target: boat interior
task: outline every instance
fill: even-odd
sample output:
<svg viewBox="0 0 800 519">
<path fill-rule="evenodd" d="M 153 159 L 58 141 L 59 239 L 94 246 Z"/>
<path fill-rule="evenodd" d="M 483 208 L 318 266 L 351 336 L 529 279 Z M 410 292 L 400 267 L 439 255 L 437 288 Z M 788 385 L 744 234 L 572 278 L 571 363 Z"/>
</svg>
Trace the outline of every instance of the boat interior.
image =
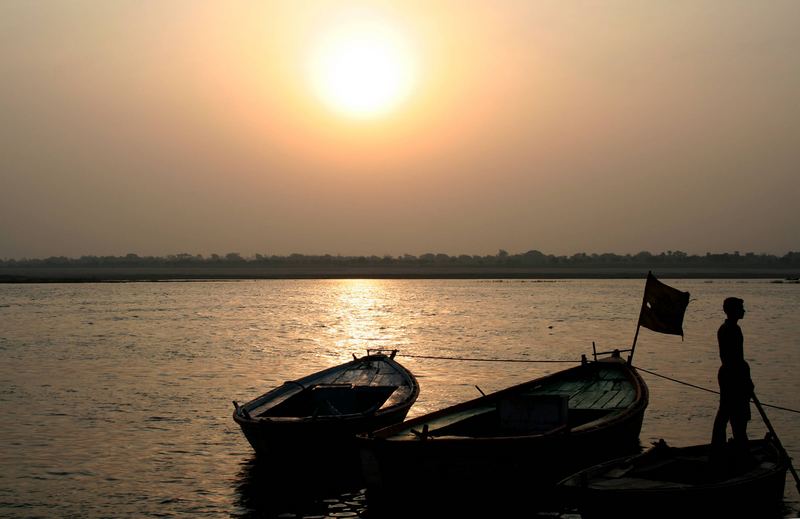
<svg viewBox="0 0 800 519">
<path fill-rule="evenodd" d="M 296 418 L 348 416 L 372 413 L 405 402 L 414 391 L 414 386 L 406 374 L 383 358 L 365 357 L 343 366 L 339 366 L 297 380 L 287 381 L 282 385 L 242 406 L 243 412 L 248 417 Z"/>
<path fill-rule="evenodd" d="M 772 450 L 765 445 L 752 442 L 747 460 L 743 461 L 729 448 L 718 463 L 711 463 L 709 456 L 709 449 L 672 449 L 666 446 L 638 459 L 635 463 L 614 467 L 599 475 L 605 482 L 603 487 L 620 486 L 629 486 L 633 480 L 638 481 L 637 486 L 645 486 L 644 481 L 658 482 L 692 486 L 714 484 L 737 479 L 746 473 L 751 476 L 761 472 L 766 473 L 774 469 L 776 462 Z"/>
<path fill-rule="evenodd" d="M 467 412 L 450 415 L 449 420 L 437 421 L 435 429 L 429 429 L 428 436 L 433 437 L 461 436 L 473 438 L 543 434 L 567 428 L 567 399 L 559 395 L 517 395 L 517 396 L 501 399 L 497 403 L 473 409 Z M 415 428 L 411 434 L 419 435 Z"/>
<path fill-rule="evenodd" d="M 628 408 L 636 399 L 636 389 L 622 370 L 601 366 L 596 368 L 591 377 L 574 376 L 547 381 L 487 400 L 482 403 L 446 413 L 436 414 L 425 423 L 414 423 L 399 434 L 419 438 L 458 437 L 482 438 L 545 434 L 588 426 L 598 420 Z"/>
<path fill-rule="evenodd" d="M 347 383 L 335 383 L 331 384 L 317 384 L 303 389 L 264 412 L 261 416 L 270 417 L 314 417 L 337 416 L 375 412 L 383 406 L 399 386 L 389 385 L 355 385 Z"/>
</svg>

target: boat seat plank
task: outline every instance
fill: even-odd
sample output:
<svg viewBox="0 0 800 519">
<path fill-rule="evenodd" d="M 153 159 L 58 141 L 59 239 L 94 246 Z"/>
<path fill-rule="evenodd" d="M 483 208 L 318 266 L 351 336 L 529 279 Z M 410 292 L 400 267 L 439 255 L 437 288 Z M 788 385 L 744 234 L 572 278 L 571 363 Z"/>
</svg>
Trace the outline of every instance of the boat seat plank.
<svg viewBox="0 0 800 519">
<path fill-rule="evenodd" d="M 348 384 L 336 384 L 318 384 L 298 393 L 292 398 L 285 400 L 267 411 L 261 416 L 285 417 L 332 416 L 373 412 L 381 407 L 398 386 L 355 386 Z"/>
<path fill-rule="evenodd" d="M 562 390 L 569 389 L 577 387 L 583 387 L 586 381 L 578 380 L 569 379 L 565 380 L 555 381 L 554 382 L 542 384 L 534 387 L 533 389 L 538 392 L 540 390 Z"/>
<path fill-rule="evenodd" d="M 608 403 L 605 408 L 608 409 L 620 409 L 628 407 L 635 400 L 636 396 L 636 392 L 632 388 L 628 391 L 620 394 L 620 398 Z"/>
<path fill-rule="evenodd" d="M 590 487 L 600 489 L 626 489 L 630 488 L 643 489 L 660 489 L 669 488 L 674 489 L 687 488 L 691 488 L 693 485 L 679 483 L 633 477 L 622 477 L 620 478 L 604 478 L 595 480 L 591 482 Z"/>
<path fill-rule="evenodd" d="M 492 413 L 496 412 L 496 405 L 493 404 L 489 405 L 467 409 L 458 413 L 448 414 L 437 419 L 431 421 L 427 423 L 430 433 L 434 433 L 438 430 L 463 420 L 487 413 Z"/>
<path fill-rule="evenodd" d="M 612 381 L 602 381 L 587 385 L 584 389 L 572 396 L 571 406 L 590 406 L 601 396 L 613 388 L 614 384 Z"/>
<path fill-rule="evenodd" d="M 566 392 L 562 391 L 546 391 L 548 392 L 525 393 L 520 393 L 523 395 L 533 396 L 537 395 L 548 396 L 562 396 L 568 399 L 572 397 L 573 393 Z"/>
<path fill-rule="evenodd" d="M 584 390 L 589 391 L 608 390 L 614 388 L 614 381 L 597 380 L 595 381 L 587 382 L 584 386 Z"/>
<path fill-rule="evenodd" d="M 570 408 L 579 409 L 591 409 L 595 408 L 595 403 L 607 394 L 607 391 L 598 390 L 596 391 L 585 391 L 581 393 L 574 398 L 570 400 Z"/>
<path fill-rule="evenodd" d="M 633 390 L 633 386 L 625 380 L 616 379 L 618 380 L 606 380 L 593 383 L 587 385 L 584 390 L 572 395 L 571 407 L 592 408 L 596 407 L 603 408 L 610 408 L 617 407 L 624 399 L 624 395 Z"/>
<path fill-rule="evenodd" d="M 616 390 L 609 391 L 595 402 L 592 407 L 598 409 L 605 409 L 608 402 L 613 400 L 613 399 L 617 398 L 620 392 Z"/>
<path fill-rule="evenodd" d="M 598 398 L 591 402 L 586 402 L 590 409 L 602 409 L 604 403 L 617 393 L 611 390 L 605 390 Z"/>
<path fill-rule="evenodd" d="M 563 428 L 567 425 L 567 418 L 568 408 L 566 395 L 520 395 L 498 400 L 497 407 L 499 422 L 499 434 L 510 435 L 544 433 Z"/>
<path fill-rule="evenodd" d="M 567 381 L 559 384 L 541 386 L 528 390 L 525 394 L 566 394 L 573 396 L 585 389 L 586 385 L 584 381 Z"/>
<path fill-rule="evenodd" d="M 621 372 L 617 370 L 603 370 L 598 373 L 598 377 L 602 380 L 609 380 L 613 381 L 622 380 L 626 380 L 625 375 Z"/>
<path fill-rule="evenodd" d="M 612 390 L 616 387 L 618 387 L 618 382 L 613 380 L 604 380 L 596 384 L 597 389 L 602 389 L 608 391 L 608 390 Z"/>
<path fill-rule="evenodd" d="M 543 394 L 541 395 L 550 394 L 573 394 L 584 388 L 581 387 L 573 386 L 571 387 L 553 387 L 537 388 L 528 390 L 520 394 L 526 394 L 530 395 Z"/>
<path fill-rule="evenodd" d="M 408 385 L 402 385 L 397 387 L 397 388 L 384 403 L 381 407 L 383 408 L 390 407 L 406 400 L 409 394 L 413 390 Z"/>
<path fill-rule="evenodd" d="M 336 380 L 337 383 L 348 383 L 361 386 L 371 385 L 372 381 L 377 374 L 379 370 L 375 368 L 366 368 L 362 369 L 353 369 L 343 372 Z"/>
<path fill-rule="evenodd" d="M 615 401 L 619 398 L 621 394 L 623 395 L 633 390 L 633 389 L 629 384 L 625 384 L 620 381 L 615 381 L 612 388 L 608 391 L 607 395 L 595 402 L 595 407 L 600 408 L 605 408 L 609 407 L 609 403 Z"/>
<path fill-rule="evenodd" d="M 372 385 L 400 385 L 404 383 L 404 378 L 396 373 L 386 373 L 384 374 L 379 374 L 374 377 L 371 382 Z"/>
<path fill-rule="evenodd" d="M 635 397 L 635 391 L 631 386 L 621 388 L 615 392 L 613 397 L 603 403 L 602 407 L 606 409 L 611 409 L 623 407 L 625 402 L 632 402 Z"/>
</svg>

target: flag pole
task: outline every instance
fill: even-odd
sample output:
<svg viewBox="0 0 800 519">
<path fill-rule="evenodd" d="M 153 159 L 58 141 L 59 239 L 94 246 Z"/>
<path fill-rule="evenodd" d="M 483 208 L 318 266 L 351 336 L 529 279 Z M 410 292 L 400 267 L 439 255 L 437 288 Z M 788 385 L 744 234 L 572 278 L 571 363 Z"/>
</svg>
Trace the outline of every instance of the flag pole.
<svg viewBox="0 0 800 519">
<path fill-rule="evenodd" d="M 640 328 L 641 326 L 639 322 L 637 322 L 637 326 L 635 334 L 631 348 L 628 358 L 628 364 L 632 366 L 632 360 L 634 353 L 639 333 Z"/>
<path fill-rule="evenodd" d="M 646 300 L 647 284 L 646 282 L 645 289 L 643 295 L 642 304 L 640 308 L 640 314 L 637 320 L 637 326 L 635 334 L 628 359 L 628 364 L 632 366 L 632 360 L 634 353 L 641 325 L 641 318 L 642 312 L 646 304 Z M 648 271 L 648 280 L 651 275 L 651 271 Z"/>
</svg>

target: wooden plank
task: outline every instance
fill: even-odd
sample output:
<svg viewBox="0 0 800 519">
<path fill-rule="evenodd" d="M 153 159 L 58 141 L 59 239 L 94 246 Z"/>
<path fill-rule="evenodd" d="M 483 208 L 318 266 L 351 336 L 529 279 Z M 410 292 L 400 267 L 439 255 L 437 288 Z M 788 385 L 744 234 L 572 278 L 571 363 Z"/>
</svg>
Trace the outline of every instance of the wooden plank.
<svg viewBox="0 0 800 519">
<path fill-rule="evenodd" d="M 336 379 L 336 383 L 349 383 L 355 385 L 369 385 L 370 381 L 375 375 L 375 370 L 349 370 Z"/>
<path fill-rule="evenodd" d="M 601 409 L 600 402 L 608 399 L 608 395 L 614 392 L 610 390 L 606 390 L 599 396 L 593 401 L 589 402 L 585 402 L 585 408 L 596 409 Z"/>
<path fill-rule="evenodd" d="M 383 385 L 390 386 L 401 385 L 405 379 L 396 373 L 383 373 L 375 376 L 371 381 L 371 385 Z"/>
<path fill-rule="evenodd" d="M 605 403 L 603 409 L 617 409 L 622 407 L 621 403 L 627 398 L 627 392 L 618 392 L 616 396 L 611 400 Z"/>
<path fill-rule="evenodd" d="M 611 382 L 611 385 L 607 392 L 606 396 L 596 402 L 595 402 L 594 406 L 598 408 L 603 408 L 606 404 L 608 402 L 615 398 L 621 391 L 624 392 L 626 391 L 625 386 L 621 381 L 618 380 Z"/>
<path fill-rule="evenodd" d="M 598 373 L 599 377 L 603 380 L 625 380 L 626 378 L 625 374 L 619 370 L 611 369 L 603 370 Z"/>
<path fill-rule="evenodd" d="M 585 384 L 572 381 L 573 382 L 541 386 L 534 388 L 530 388 L 525 391 L 526 394 L 537 394 L 566 393 L 570 393 L 583 388 Z"/>
<path fill-rule="evenodd" d="M 614 390 L 610 390 L 593 404 L 592 407 L 596 409 L 605 409 L 608 402 L 618 397 L 620 393 L 618 390 Z"/>
<path fill-rule="evenodd" d="M 621 404 L 629 395 L 634 393 L 633 387 L 629 384 L 620 382 L 616 384 L 613 390 L 614 396 L 602 404 L 602 408 L 607 409 L 611 409 L 621 407 Z"/>
<path fill-rule="evenodd" d="M 627 407 L 631 404 L 632 404 L 635 399 L 635 393 L 636 392 L 632 391 L 631 392 L 625 393 L 625 398 L 624 398 L 617 404 L 616 404 L 615 408 L 623 408 Z"/>
<path fill-rule="evenodd" d="M 572 393 L 577 389 L 583 388 L 585 385 L 585 381 L 569 380 L 551 384 L 546 384 L 533 389 L 528 393 L 533 394 L 549 394 L 553 392 Z"/>
<path fill-rule="evenodd" d="M 604 392 L 613 389 L 614 385 L 614 381 L 598 381 L 586 387 L 586 391 L 595 392 L 602 391 Z"/>
<path fill-rule="evenodd" d="M 599 400 L 606 396 L 609 392 L 613 392 L 616 382 L 608 380 L 610 381 L 599 381 L 592 384 L 579 394 L 575 396 L 573 401 L 571 401 L 571 407 L 585 409 L 595 408 Z"/>
<path fill-rule="evenodd" d="M 592 404 L 605 393 L 601 391 L 584 391 L 572 398 L 569 403 L 569 407 L 575 409 L 590 409 Z"/>
<path fill-rule="evenodd" d="M 392 394 L 383 405 L 382 407 L 389 407 L 405 400 L 406 400 L 412 389 L 408 386 L 399 386 Z"/>
<path fill-rule="evenodd" d="M 544 391 L 538 390 L 534 392 L 533 391 L 521 393 L 523 395 L 564 395 L 569 399 L 573 398 L 582 391 L 585 389 L 582 387 L 577 387 L 570 391 L 553 389 L 552 391 Z"/>
<path fill-rule="evenodd" d="M 443 416 L 438 419 L 428 422 L 429 432 L 432 433 L 439 429 L 477 415 L 496 411 L 496 405 L 487 405 L 489 406 L 484 406 L 467 409 L 461 412 Z"/>
</svg>

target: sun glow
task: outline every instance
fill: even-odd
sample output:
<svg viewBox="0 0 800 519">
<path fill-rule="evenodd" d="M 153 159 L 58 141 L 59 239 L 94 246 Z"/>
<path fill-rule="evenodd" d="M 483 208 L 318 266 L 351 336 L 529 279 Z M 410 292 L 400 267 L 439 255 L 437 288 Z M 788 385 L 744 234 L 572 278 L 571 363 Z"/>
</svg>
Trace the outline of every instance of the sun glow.
<svg viewBox="0 0 800 519">
<path fill-rule="evenodd" d="M 359 17 L 350 21 L 337 23 L 335 27 L 322 35 L 313 53 L 311 61 L 311 80 L 316 95 L 330 108 L 344 115 L 355 118 L 371 118 L 384 115 L 394 110 L 410 96 L 414 86 L 416 73 L 413 55 L 408 43 L 394 28 L 373 17 Z"/>
</svg>

